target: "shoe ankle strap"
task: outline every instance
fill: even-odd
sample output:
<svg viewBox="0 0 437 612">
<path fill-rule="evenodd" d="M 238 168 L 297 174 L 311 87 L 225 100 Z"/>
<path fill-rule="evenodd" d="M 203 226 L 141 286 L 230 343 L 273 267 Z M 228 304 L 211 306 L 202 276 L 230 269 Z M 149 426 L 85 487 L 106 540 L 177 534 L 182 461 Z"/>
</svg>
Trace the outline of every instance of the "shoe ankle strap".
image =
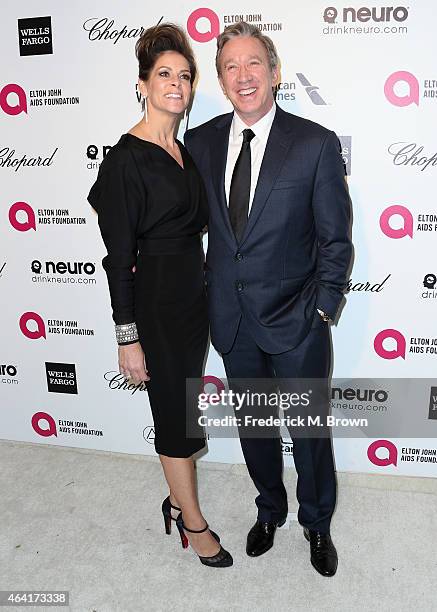
<svg viewBox="0 0 437 612">
<path fill-rule="evenodd" d="M 182 519 L 182 525 L 184 530 L 190 533 L 203 533 L 208 530 L 209 526 L 207 522 L 205 526 L 203 529 L 197 530 L 193 530 L 189 528 L 187 528 Z"/>
<path fill-rule="evenodd" d="M 169 499 L 169 503 L 171 508 L 180 512 L 181 510 L 182 509 L 178 507 L 173 505 L 170 501 Z"/>
</svg>

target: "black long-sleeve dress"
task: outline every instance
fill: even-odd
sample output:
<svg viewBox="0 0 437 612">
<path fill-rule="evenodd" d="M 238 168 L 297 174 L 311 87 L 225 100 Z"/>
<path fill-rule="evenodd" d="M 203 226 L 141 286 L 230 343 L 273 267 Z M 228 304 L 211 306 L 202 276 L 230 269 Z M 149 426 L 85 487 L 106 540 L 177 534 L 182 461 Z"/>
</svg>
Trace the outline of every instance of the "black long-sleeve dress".
<svg viewBox="0 0 437 612">
<path fill-rule="evenodd" d="M 160 454 L 173 457 L 187 457 L 204 447 L 205 443 L 201 430 L 197 432 L 198 437 L 187 436 L 187 409 L 192 424 L 192 407 L 186 405 L 186 378 L 200 378 L 208 340 L 208 322 L 203 270 L 204 258 L 200 234 L 207 221 L 207 200 L 202 180 L 189 154 L 179 141 L 184 168 L 160 146 L 130 134 L 124 134 L 102 162 L 97 179 L 88 196 L 88 201 L 97 212 L 100 229 L 108 253 L 102 262 L 108 278 L 114 322 L 118 324 L 136 322 L 150 377 L 147 387 L 155 426 L 155 449 Z"/>
</svg>

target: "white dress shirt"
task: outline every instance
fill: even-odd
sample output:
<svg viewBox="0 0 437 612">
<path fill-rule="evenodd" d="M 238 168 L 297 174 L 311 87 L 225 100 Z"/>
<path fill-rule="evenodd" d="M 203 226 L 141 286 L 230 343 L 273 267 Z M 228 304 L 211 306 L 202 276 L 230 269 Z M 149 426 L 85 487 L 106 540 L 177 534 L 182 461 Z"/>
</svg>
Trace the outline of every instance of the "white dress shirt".
<svg viewBox="0 0 437 612">
<path fill-rule="evenodd" d="M 233 171 L 243 143 L 243 130 L 250 128 L 255 135 L 250 144 L 251 150 L 251 183 L 249 203 L 249 214 L 251 208 L 261 166 L 267 142 L 276 111 L 276 104 L 273 104 L 272 108 L 257 122 L 251 126 L 247 126 L 241 119 L 235 111 L 230 129 L 227 159 L 225 174 L 225 190 L 227 203 L 229 203 L 229 195 Z"/>
</svg>

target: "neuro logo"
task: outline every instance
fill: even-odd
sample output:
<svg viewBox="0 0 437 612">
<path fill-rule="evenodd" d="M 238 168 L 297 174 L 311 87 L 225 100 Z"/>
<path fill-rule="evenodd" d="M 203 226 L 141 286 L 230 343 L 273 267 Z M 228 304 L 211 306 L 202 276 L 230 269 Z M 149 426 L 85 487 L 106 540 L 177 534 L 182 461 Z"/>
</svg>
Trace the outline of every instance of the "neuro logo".
<svg viewBox="0 0 437 612">
<path fill-rule="evenodd" d="M 96 160 L 98 156 L 99 152 L 99 150 L 98 146 L 94 144 L 90 144 L 87 148 L 86 153 L 88 159 L 92 160 Z M 112 147 L 113 146 L 107 145 L 106 145 L 102 147 L 103 154 L 103 158 L 105 158 L 108 152 Z"/>
<path fill-rule="evenodd" d="M 46 339 L 46 331 L 45 324 L 43 320 L 40 315 L 34 312 L 25 312 L 20 318 L 19 323 L 20 329 L 24 336 L 30 339 L 38 339 L 42 337 Z M 28 324 L 31 322 L 33 322 L 32 328 L 36 325 L 36 329 L 32 330 L 29 329 Z"/>
<path fill-rule="evenodd" d="M 46 274 L 59 274 L 63 275 L 65 274 L 80 275 L 84 274 L 89 275 L 93 275 L 95 272 L 95 265 L 91 262 L 67 262 L 61 261 L 57 262 L 51 261 L 46 261 L 44 269 Z M 33 260 L 31 264 L 31 271 L 35 274 L 41 274 L 42 268 L 43 266 L 41 261 L 37 260 Z"/>
<path fill-rule="evenodd" d="M 419 83 L 416 77 L 411 73 L 407 71 L 399 71 L 390 75 L 387 79 L 384 86 L 384 93 L 388 101 L 395 106 L 404 107 L 413 104 L 419 105 Z M 399 83 L 406 83 L 408 87 L 408 93 L 401 95 L 395 92 L 395 88 Z"/>
<path fill-rule="evenodd" d="M 34 273 L 39 274 L 41 273 L 42 265 L 40 261 L 36 260 L 33 260 L 31 264 L 31 271 Z"/>
<path fill-rule="evenodd" d="M 377 440 L 372 443 L 368 448 L 367 452 L 367 456 L 371 463 L 378 466 L 383 467 L 391 465 L 397 466 L 397 462 L 398 454 L 397 448 L 391 441 L 387 440 Z M 377 452 L 381 449 L 386 449 L 383 457 L 377 455 Z"/>
<path fill-rule="evenodd" d="M 94 160 L 97 158 L 98 150 L 97 146 L 95 145 L 89 145 L 87 148 L 87 157 L 90 159 Z"/>
<path fill-rule="evenodd" d="M 16 202 L 10 207 L 9 214 L 9 220 L 12 226 L 15 229 L 23 232 L 32 229 L 36 231 L 36 223 L 35 214 L 32 208 L 28 203 L 24 202 Z M 17 213 L 22 212 L 26 215 L 26 221 L 20 221 L 17 217 Z"/>
<path fill-rule="evenodd" d="M 377 334 L 374 340 L 374 347 L 375 351 L 380 357 L 388 360 L 392 360 L 401 357 L 405 360 L 406 346 L 406 340 L 402 333 L 394 329 L 385 329 Z M 391 339 L 395 341 L 396 347 L 391 350 L 384 349 L 384 343 L 387 339 Z"/>
<path fill-rule="evenodd" d="M 17 84 L 6 84 L 0 91 L 0 107 L 6 114 L 14 116 L 23 112 L 27 114 L 27 99 L 25 91 Z"/>
<path fill-rule="evenodd" d="M 155 430 L 153 426 L 147 426 L 143 431 L 143 437 L 145 441 L 152 445 L 154 444 L 155 438 Z"/>
<path fill-rule="evenodd" d="M 409 14 L 408 8 L 403 6 L 393 7 L 386 7 L 376 6 L 370 7 L 364 6 L 358 8 L 350 7 L 343 7 L 340 13 L 340 20 L 344 23 L 352 22 L 353 23 L 357 22 L 364 23 L 371 21 L 378 23 L 383 22 L 390 22 L 392 19 L 397 22 L 403 22 L 408 18 Z M 339 13 L 338 9 L 334 7 L 329 7 L 324 10 L 323 18 L 326 23 L 335 23 Z"/>
<path fill-rule="evenodd" d="M 198 8 L 189 15 L 187 22 L 187 30 L 191 38 L 197 42 L 205 43 L 217 38 L 220 33 L 220 24 L 218 15 L 212 10 L 208 8 Z M 206 19 L 209 23 L 209 28 L 201 32 L 198 28 L 198 21 L 201 19 Z"/>
<path fill-rule="evenodd" d="M 381 215 L 379 221 L 380 227 L 383 233 L 390 238 L 396 239 L 403 238 L 407 236 L 413 237 L 413 217 L 409 209 L 401 205 L 393 205 L 384 210 Z M 403 220 L 403 225 L 399 228 L 393 228 L 390 224 L 390 220 L 394 215 L 399 215 Z"/>
<path fill-rule="evenodd" d="M 431 273 L 432 274 L 428 274 L 424 277 L 423 284 L 424 287 L 430 289 L 434 289 L 436 284 L 437 284 L 437 277 L 436 275 Z"/>
<path fill-rule="evenodd" d="M 52 416 L 47 413 L 43 412 L 38 412 L 33 415 L 31 420 L 32 426 L 35 432 L 44 437 L 57 436 L 57 432 L 56 425 L 55 421 Z M 49 425 L 44 427 L 41 425 Z"/>
<path fill-rule="evenodd" d="M 327 105 L 327 104 L 320 95 L 318 91 L 319 87 L 311 85 L 307 78 L 301 73 L 296 73 L 297 76 L 300 82 L 313 103 L 313 104 L 318 105 Z"/>
<path fill-rule="evenodd" d="M 337 9 L 334 7 L 329 7 L 325 9 L 323 17 L 325 22 L 328 23 L 335 23 L 338 13 Z"/>
</svg>

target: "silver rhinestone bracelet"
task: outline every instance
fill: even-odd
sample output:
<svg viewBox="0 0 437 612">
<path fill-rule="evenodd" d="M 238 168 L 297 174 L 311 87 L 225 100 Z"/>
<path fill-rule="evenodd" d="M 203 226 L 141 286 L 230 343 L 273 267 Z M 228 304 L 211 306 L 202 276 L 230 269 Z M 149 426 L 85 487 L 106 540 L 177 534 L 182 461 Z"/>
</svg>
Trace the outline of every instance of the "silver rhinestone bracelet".
<svg viewBox="0 0 437 612">
<path fill-rule="evenodd" d="M 133 323 L 125 324 L 115 325 L 116 336 L 116 340 L 118 344 L 122 344 L 135 341 L 139 339 L 136 324 L 134 321 Z"/>
</svg>

